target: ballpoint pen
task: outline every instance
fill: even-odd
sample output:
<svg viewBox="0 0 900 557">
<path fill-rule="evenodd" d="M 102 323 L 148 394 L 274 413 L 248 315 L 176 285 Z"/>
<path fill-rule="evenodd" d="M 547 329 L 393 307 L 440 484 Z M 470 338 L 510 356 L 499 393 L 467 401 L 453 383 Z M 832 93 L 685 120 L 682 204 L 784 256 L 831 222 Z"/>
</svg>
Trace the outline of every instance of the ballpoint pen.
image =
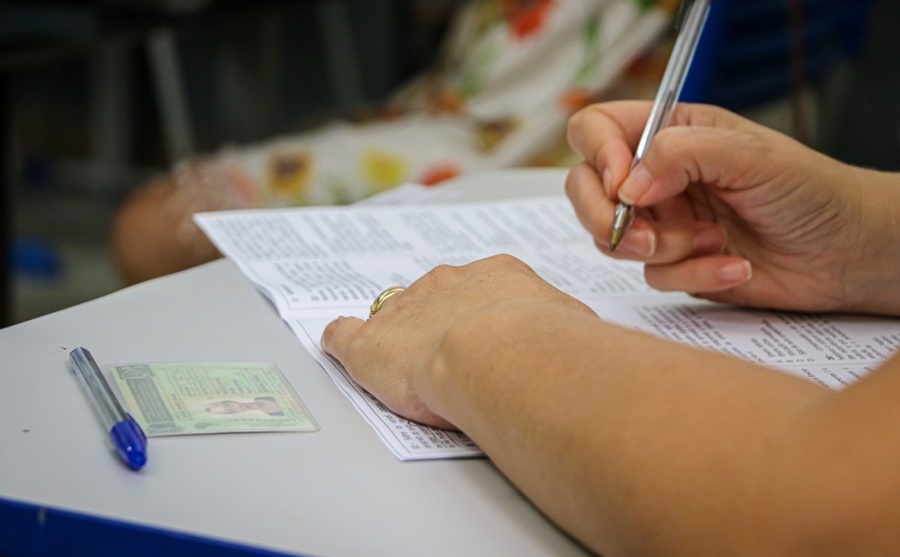
<svg viewBox="0 0 900 557">
<path fill-rule="evenodd" d="M 631 171 L 640 163 L 653 139 L 660 130 L 668 125 L 682 89 L 713 0 L 683 0 L 677 20 L 679 32 L 648 119 L 631 165 Z M 610 250 L 616 250 L 633 218 L 633 206 L 619 201 L 616 207 L 610 241 Z"/>
<path fill-rule="evenodd" d="M 147 444 L 146 437 L 140 426 L 131 415 L 126 412 L 116 398 L 93 357 L 87 349 L 79 347 L 70 352 L 70 360 L 75 373 L 100 417 L 118 456 L 133 470 L 139 470 L 146 463 Z"/>
</svg>

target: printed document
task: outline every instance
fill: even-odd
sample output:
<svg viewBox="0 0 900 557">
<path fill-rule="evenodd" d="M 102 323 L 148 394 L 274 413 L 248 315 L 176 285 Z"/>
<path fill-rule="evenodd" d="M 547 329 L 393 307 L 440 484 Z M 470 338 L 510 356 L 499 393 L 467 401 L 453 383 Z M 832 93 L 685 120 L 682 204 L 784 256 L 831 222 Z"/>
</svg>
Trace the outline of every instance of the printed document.
<svg viewBox="0 0 900 557">
<path fill-rule="evenodd" d="M 641 264 L 611 260 L 598 252 L 587 232 L 580 226 L 568 201 L 561 195 L 489 202 L 403 205 L 374 204 L 339 207 L 251 210 L 197 214 L 195 220 L 211 240 L 275 306 L 291 329 L 397 457 L 404 460 L 479 456 L 483 453 L 467 436 L 414 424 L 390 412 L 354 382 L 340 365 L 322 351 L 319 343 L 324 326 L 339 315 L 367 318 L 370 304 L 381 291 L 392 286 L 407 286 L 438 264 L 460 265 L 498 253 L 512 254 L 529 264 L 545 280 L 589 305 L 602 318 L 680 342 L 741 357 L 838 389 L 866 374 L 900 347 L 900 320 L 846 315 L 817 315 L 750 310 L 700 301 L 680 293 L 661 293 L 646 286 Z"/>
</svg>

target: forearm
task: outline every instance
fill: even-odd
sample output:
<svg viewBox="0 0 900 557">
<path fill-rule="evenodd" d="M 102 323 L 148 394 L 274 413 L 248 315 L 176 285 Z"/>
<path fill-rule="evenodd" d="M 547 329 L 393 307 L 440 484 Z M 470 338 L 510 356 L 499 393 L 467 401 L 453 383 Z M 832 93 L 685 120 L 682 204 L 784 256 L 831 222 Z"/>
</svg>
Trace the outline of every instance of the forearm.
<svg viewBox="0 0 900 557">
<path fill-rule="evenodd" d="M 804 381 L 711 352 L 699 351 L 612 326 L 590 316 L 536 301 L 532 304 L 503 308 L 471 319 L 449 333 L 432 374 L 419 379 L 417 387 L 426 404 L 468 433 L 518 486 L 556 521 L 593 548 L 609 556 L 625 554 L 682 555 L 735 555 L 737 546 L 758 554 L 779 541 L 749 530 L 775 519 L 758 499 L 775 455 L 786 438 L 785 427 L 802 407 L 831 393 Z M 502 345 L 486 342 L 497 330 L 513 341 Z"/>
</svg>

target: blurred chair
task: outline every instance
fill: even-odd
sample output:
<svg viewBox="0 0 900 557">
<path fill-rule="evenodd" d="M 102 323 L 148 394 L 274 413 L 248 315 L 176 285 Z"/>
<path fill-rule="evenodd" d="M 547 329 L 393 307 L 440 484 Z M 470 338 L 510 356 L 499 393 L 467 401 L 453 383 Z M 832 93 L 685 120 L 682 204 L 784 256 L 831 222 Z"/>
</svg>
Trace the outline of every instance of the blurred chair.
<svg viewBox="0 0 900 557">
<path fill-rule="evenodd" d="M 91 158 L 84 163 L 85 183 L 99 190 L 109 190 L 128 176 L 131 161 L 128 149 L 131 131 L 131 84 L 134 48 L 142 47 L 146 50 L 161 120 L 162 136 L 170 157 L 183 157 L 193 151 L 193 137 L 172 26 L 182 17 L 209 4 L 213 0 L 13 0 L 0 7 L 4 25 L 0 26 L 0 51 L 13 70 L 36 68 L 54 61 L 83 57 L 90 60 L 90 94 Z"/>
<path fill-rule="evenodd" d="M 872 0 L 715 0 L 681 97 L 683 101 L 712 103 L 735 111 L 747 111 L 778 99 L 793 98 L 796 135 L 812 134 L 810 130 L 804 130 L 802 109 L 798 100 L 805 92 L 814 91 L 820 109 L 840 102 L 841 72 L 858 54 L 865 35 Z M 820 137 L 819 143 L 829 141 Z"/>
<path fill-rule="evenodd" d="M 11 226 L 13 190 L 20 177 L 15 141 L 15 112 L 10 91 L 15 74 L 76 57 L 90 57 L 92 64 L 92 93 L 91 182 L 102 187 L 119 177 L 129 162 L 126 148 L 129 129 L 128 50 L 134 44 L 143 42 L 147 47 L 157 84 L 157 94 L 164 121 L 164 134 L 171 151 L 189 152 L 192 148 L 185 100 L 182 93 L 172 34 L 167 26 L 187 11 L 197 9 L 212 0 L 7 0 L 0 5 L 0 185 L 0 320 L 0 327 L 11 322 L 10 274 L 13 267 L 30 277 L 51 277 L 60 270 L 60 259 L 53 246 L 37 239 L 21 238 L 13 242 Z"/>
<path fill-rule="evenodd" d="M 78 57 L 90 58 L 90 157 L 66 165 L 69 174 L 93 191 L 115 191 L 145 178 L 146 170 L 134 167 L 129 146 L 132 134 L 132 79 L 135 47 L 146 50 L 164 147 L 170 165 L 194 152 L 194 132 L 175 32 L 188 17 L 209 7 L 210 18 L 223 14 L 237 21 L 246 13 L 261 21 L 259 48 L 247 54 L 245 42 L 225 41 L 219 46 L 218 86 L 223 100 L 223 120 L 237 124 L 282 118 L 278 101 L 286 62 L 282 39 L 287 33 L 282 12 L 295 0 L 265 0 L 258 2 L 211 0 L 0 0 L 0 201 L 0 327 L 10 322 L 10 265 L 14 263 L 28 274 L 46 276 L 60 269 L 53 247 L 28 239 L 12 242 L 12 191 L 21 178 L 14 133 L 16 122 L 10 90 L 15 73 Z M 348 0 L 308 0 L 314 6 L 335 103 L 343 112 L 358 107 L 363 100 L 361 68 Z M 372 2 L 386 13 L 396 8 L 394 0 Z"/>
</svg>

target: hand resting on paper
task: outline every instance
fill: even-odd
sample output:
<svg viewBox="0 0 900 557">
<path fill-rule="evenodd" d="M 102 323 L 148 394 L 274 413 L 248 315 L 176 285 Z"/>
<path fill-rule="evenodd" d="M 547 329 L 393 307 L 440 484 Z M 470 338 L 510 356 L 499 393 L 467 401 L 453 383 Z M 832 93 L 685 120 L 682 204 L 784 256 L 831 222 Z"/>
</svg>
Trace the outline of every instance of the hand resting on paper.
<svg viewBox="0 0 900 557">
<path fill-rule="evenodd" d="M 325 350 L 337 357 L 358 383 L 379 397 L 386 406 L 398 414 L 425 424 L 450 429 L 455 427 L 447 420 L 430 409 L 430 404 L 420 400 L 418 383 L 427 379 L 421 372 L 443 365 L 439 360 L 441 346 L 450 331 L 477 315 L 490 315 L 498 318 L 496 330 L 483 349 L 490 350 L 493 343 L 506 344 L 512 341 L 506 334 L 503 325 L 504 315 L 520 307 L 525 313 L 547 311 L 550 307 L 590 317 L 595 314 L 585 305 L 541 280 L 527 265 L 509 256 L 496 256 L 462 267 L 439 266 L 414 283 L 400 295 L 388 299 L 379 313 L 367 322 L 353 318 L 340 318 L 329 325 L 323 337 Z"/>
</svg>

